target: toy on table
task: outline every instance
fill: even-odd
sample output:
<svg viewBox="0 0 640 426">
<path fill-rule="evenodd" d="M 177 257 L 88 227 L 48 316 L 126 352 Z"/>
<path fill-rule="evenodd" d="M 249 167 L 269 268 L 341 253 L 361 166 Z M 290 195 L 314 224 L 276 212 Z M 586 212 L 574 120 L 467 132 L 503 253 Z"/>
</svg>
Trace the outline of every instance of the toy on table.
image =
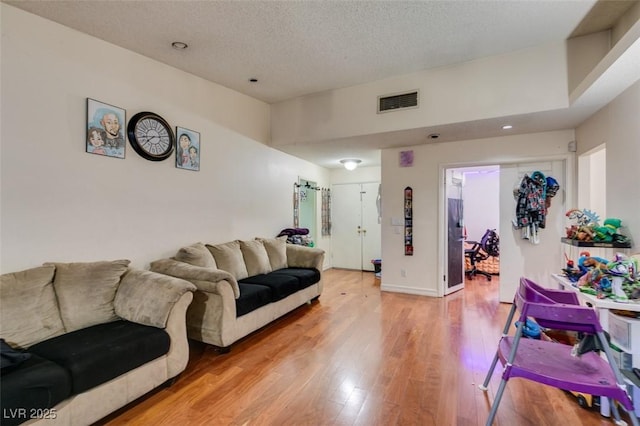
<svg viewBox="0 0 640 426">
<path fill-rule="evenodd" d="M 581 262 L 582 266 L 587 271 L 577 279 L 577 287 L 583 292 L 594 295 L 599 298 L 611 298 L 617 301 L 623 302 L 629 299 L 640 299 L 640 277 L 638 264 L 638 260 L 634 258 L 627 258 L 623 253 L 617 253 L 614 260 L 610 261 L 601 258 L 589 257 L 585 255 L 581 256 Z"/>
<path fill-rule="evenodd" d="M 606 269 L 606 265 L 610 262 L 606 259 L 595 256 L 591 256 L 588 251 L 582 251 L 578 260 L 578 268 L 575 267 L 575 262 L 567 257 L 565 252 L 565 258 L 567 262 L 566 266 L 563 271 L 566 277 L 572 282 L 578 282 L 581 277 L 595 269 L 599 271 L 600 270 Z"/>
<path fill-rule="evenodd" d="M 620 299 L 633 298 L 640 296 L 640 284 L 637 280 L 638 266 L 638 261 L 634 258 L 629 259 L 621 253 L 617 253 L 614 261 L 607 264 L 607 272 L 612 278 L 612 293 Z"/>
</svg>

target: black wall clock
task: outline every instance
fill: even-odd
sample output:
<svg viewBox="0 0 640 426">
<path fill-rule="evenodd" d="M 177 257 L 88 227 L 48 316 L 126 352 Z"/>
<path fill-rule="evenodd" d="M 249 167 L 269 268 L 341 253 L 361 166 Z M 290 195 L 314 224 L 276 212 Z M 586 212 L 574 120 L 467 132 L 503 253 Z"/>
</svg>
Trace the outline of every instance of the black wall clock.
<svg viewBox="0 0 640 426">
<path fill-rule="evenodd" d="M 170 126 L 163 118 L 156 114 L 151 112 L 141 112 L 134 115 L 129 121 L 127 128 L 127 133 L 130 144 L 139 155 L 148 160 L 155 161 L 161 161 L 166 159 L 172 154 L 175 143 L 175 136 Z"/>
</svg>

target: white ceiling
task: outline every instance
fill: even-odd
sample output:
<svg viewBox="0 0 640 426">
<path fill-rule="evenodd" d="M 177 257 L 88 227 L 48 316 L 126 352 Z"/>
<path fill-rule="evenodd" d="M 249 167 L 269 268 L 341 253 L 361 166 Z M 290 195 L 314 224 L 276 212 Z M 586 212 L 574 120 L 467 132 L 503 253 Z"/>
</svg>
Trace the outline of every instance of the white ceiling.
<svg viewBox="0 0 640 426">
<path fill-rule="evenodd" d="M 266 102 L 272 103 L 316 92 L 345 87 L 417 71 L 514 51 L 545 43 L 567 39 L 595 4 L 595 0 L 518 1 L 514 0 L 372 1 L 129 1 L 97 0 L 83 1 L 1 0 L 4 2 L 183 70 Z M 381 134 L 360 138 L 279 148 L 324 166 L 333 167 L 338 150 L 366 159 L 363 164 L 373 165 L 379 157 L 379 148 L 425 143 L 424 128 L 390 135 Z M 594 108 L 579 110 L 556 114 L 513 118 L 530 123 L 523 129 L 552 130 L 574 123 Z M 448 138 L 441 141 L 492 136 L 494 122 L 458 123 L 447 131 Z M 604 29 L 617 17 L 598 13 L 597 28 L 585 21 L 582 33 Z M 181 52 L 170 47 L 173 40 L 187 43 L 189 47 Z M 620 2 L 603 3 L 631 5 L 630 1 Z M 324 157 L 331 157 L 333 164 L 328 164 Z M 249 82 L 250 78 L 258 78 L 257 84 Z"/>
</svg>

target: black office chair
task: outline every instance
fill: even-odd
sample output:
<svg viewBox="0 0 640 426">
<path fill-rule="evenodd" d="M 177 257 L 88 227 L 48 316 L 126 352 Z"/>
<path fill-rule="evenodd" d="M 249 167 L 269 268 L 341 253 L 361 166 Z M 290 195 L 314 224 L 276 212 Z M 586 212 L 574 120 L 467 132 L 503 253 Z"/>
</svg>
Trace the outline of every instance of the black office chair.
<svg viewBox="0 0 640 426">
<path fill-rule="evenodd" d="M 485 260 L 491 257 L 499 257 L 499 238 L 495 230 L 487 229 L 480 242 L 474 241 L 466 241 L 472 245 L 471 249 L 465 249 L 465 256 L 470 260 L 470 269 L 465 271 L 466 276 L 471 279 L 478 274 L 485 276 L 490 282 L 492 278 L 490 273 L 477 269 L 477 263 Z"/>
</svg>

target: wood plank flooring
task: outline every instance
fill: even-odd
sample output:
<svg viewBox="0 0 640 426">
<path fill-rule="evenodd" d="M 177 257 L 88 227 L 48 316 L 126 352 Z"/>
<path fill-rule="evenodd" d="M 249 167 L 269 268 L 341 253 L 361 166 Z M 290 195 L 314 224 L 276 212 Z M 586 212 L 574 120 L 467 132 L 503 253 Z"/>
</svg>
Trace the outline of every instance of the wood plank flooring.
<svg viewBox="0 0 640 426">
<path fill-rule="evenodd" d="M 497 302 L 498 276 L 489 282 L 482 276 L 469 281 L 464 290 L 440 299 L 379 291 L 380 282 L 373 273 L 339 270 L 324 271 L 325 289 L 318 302 L 304 306 L 232 346 L 230 354 L 219 354 L 210 346 L 192 341 L 189 365 L 172 386 L 157 390 L 99 422 L 106 425 L 368 425 L 484 425 L 499 382 L 501 367 L 496 368 L 487 394 L 478 389 L 490 365 L 510 305 Z M 580 408 L 573 396 L 560 390 L 520 379 L 511 379 L 500 405 L 495 425 L 613 425 L 612 419 L 601 417 L 598 411 Z"/>
</svg>

